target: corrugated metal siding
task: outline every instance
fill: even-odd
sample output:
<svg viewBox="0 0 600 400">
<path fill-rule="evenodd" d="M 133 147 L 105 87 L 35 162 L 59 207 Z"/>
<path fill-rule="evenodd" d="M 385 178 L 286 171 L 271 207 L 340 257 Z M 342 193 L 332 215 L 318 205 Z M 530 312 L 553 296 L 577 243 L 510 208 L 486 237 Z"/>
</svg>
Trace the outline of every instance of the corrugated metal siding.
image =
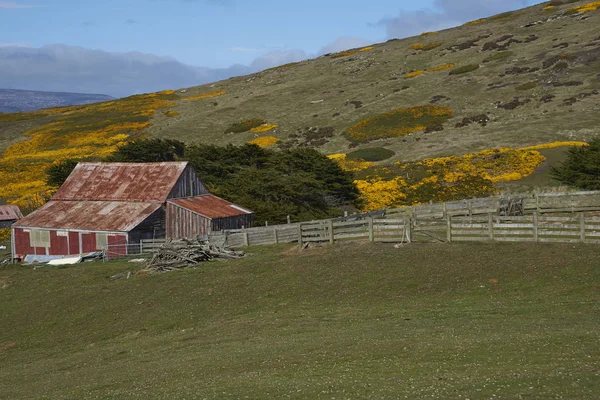
<svg viewBox="0 0 600 400">
<path fill-rule="evenodd" d="M 184 170 L 173 188 L 169 194 L 168 199 L 184 198 L 198 196 L 210 193 L 193 168 L 188 165 Z"/>
<path fill-rule="evenodd" d="M 167 238 L 193 238 L 199 236 L 205 236 L 210 232 L 211 224 L 210 219 L 204 217 L 185 209 L 172 204 L 168 203 L 167 208 L 166 222 L 167 228 L 166 232 Z"/>
<path fill-rule="evenodd" d="M 236 229 L 251 228 L 253 223 L 254 215 L 252 214 L 244 214 L 242 215 L 224 218 L 212 219 L 212 231 L 215 232 L 226 230 Z"/>
<path fill-rule="evenodd" d="M 157 203 L 87 201 L 50 201 L 36 211 L 16 223 L 17 227 L 24 227 L 97 231 L 120 232 L 127 232 L 133 229 L 162 206 Z"/>
<path fill-rule="evenodd" d="M 187 162 L 165 162 L 163 163 L 79 163 L 53 197 L 52 200 L 59 200 L 74 201 L 78 200 L 111 201 L 165 202 L 187 166 Z"/>
<path fill-rule="evenodd" d="M 18 228 L 14 228 L 14 237 L 15 249 L 14 253 L 18 255 L 23 256 L 34 253 L 34 249 L 30 245 L 30 241 L 29 233 L 23 231 L 25 230 Z"/>
<path fill-rule="evenodd" d="M 24 217 L 23 216 L 18 206 L 14 205 L 0 205 L 0 221 L 15 221 L 20 219 Z"/>
<path fill-rule="evenodd" d="M 58 236 L 58 231 L 50 231 L 50 242 L 49 255 L 69 255 L 69 247 L 68 240 L 67 236 Z"/>
<path fill-rule="evenodd" d="M 252 212 L 236 205 L 226 200 L 212 194 L 205 195 L 189 198 L 168 200 L 169 202 L 192 211 L 209 218 L 221 218 L 252 214 Z"/>
</svg>

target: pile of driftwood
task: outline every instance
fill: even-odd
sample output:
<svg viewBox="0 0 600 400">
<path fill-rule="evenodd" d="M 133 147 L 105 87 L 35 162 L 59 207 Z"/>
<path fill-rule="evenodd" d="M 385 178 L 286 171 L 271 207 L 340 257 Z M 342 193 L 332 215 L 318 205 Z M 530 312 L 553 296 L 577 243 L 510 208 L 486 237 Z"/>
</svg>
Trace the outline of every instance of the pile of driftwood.
<svg viewBox="0 0 600 400">
<path fill-rule="evenodd" d="M 208 241 L 200 240 L 176 239 L 171 239 L 166 242 L 154 255 L 146 268 L 153 273 L 158 273 L 171 271 L 180 269 L 197 267 L 201 262 L 210 261 L 217 259 L 238 259 L 244 257 L 244 253 L 223 247 L 212 245 Z"/>
</svg>

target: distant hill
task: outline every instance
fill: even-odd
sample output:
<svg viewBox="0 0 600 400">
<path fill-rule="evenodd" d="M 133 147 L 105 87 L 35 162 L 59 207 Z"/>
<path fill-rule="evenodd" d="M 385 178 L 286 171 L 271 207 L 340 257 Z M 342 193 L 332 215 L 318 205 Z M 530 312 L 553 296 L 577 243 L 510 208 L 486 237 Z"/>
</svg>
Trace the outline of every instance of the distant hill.
<svg viewBox="0 0 600 400">
<path fill-rule="evenodd" d="M 357 186 L 368 202 L 367 209 L 482 196 L 510 184 L 507 190 L 553 185 L 548 168 L 564 159 L 567 146 L 583 143 L 600 135 L 600 1 L 553 0 L 546 3 L 469 22 L 458 27 L 331 54 L 201 86 L 128 97 L 105 103 L 22 113 L 0 114 L 0 150 L 7 149 L 0 158 L 0 196 L 21 205 L 50 190 L 44 186 L 44 169 L 54 161 L 69 158 L 95 160 L 107 155 L 129 139 L 151 136 L 218 145 L 251 143 L 278 148 L 311 147 L 338 160 L 345 169 L 356 172 Z"/>
<path fill-rule="evenodd" d="M 115 99 L 109 95 L 56 92 L 50 92 L 8 89 L 0 89 L 0 112 L 21 112 L 32 111 L 44 108 L 87 104 Z"/>
</svg>

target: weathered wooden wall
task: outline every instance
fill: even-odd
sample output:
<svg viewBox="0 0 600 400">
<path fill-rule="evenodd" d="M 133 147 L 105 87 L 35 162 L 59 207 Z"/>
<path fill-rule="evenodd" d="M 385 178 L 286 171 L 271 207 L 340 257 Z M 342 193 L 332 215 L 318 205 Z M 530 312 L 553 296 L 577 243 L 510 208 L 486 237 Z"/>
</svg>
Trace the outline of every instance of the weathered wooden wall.
<svg viewBox="0 0 600 400">
<path fill-rule="evenodd" d="M 192 167 L 188 165 L 180 176 L 175 185 L 169 194 L 168 199 L 182 198 L 200 196 L 200 195 L 209 194 L 209 192 L 205 185 L 198 176 L 196 172 Z"/>
</svg>

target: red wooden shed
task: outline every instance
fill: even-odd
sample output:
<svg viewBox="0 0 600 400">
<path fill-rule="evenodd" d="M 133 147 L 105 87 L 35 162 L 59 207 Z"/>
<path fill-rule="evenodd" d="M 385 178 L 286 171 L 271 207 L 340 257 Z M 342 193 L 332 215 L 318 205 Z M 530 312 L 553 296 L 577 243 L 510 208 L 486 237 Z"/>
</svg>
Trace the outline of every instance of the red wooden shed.
<svg viewBox="0 0 600 400">
<path fill-rule="evenodd" d="M 189 238 L 206 235 L 213 231 L 251 227 L 253 220 L 252 212 L 211 194 L 188 162 L 166 162 L 161 163 L 79 163 L 49 202 L 33 213 L 13 224 L 13 257 L 20 259 L 29 254 L 55 256 L 77 255 L 102 250 L 108 245 L 126 245 L 139 244 L 142 239 Z M 122 246 L 122 252 L 127 251 L 128 246 Z"/>
</svg>

